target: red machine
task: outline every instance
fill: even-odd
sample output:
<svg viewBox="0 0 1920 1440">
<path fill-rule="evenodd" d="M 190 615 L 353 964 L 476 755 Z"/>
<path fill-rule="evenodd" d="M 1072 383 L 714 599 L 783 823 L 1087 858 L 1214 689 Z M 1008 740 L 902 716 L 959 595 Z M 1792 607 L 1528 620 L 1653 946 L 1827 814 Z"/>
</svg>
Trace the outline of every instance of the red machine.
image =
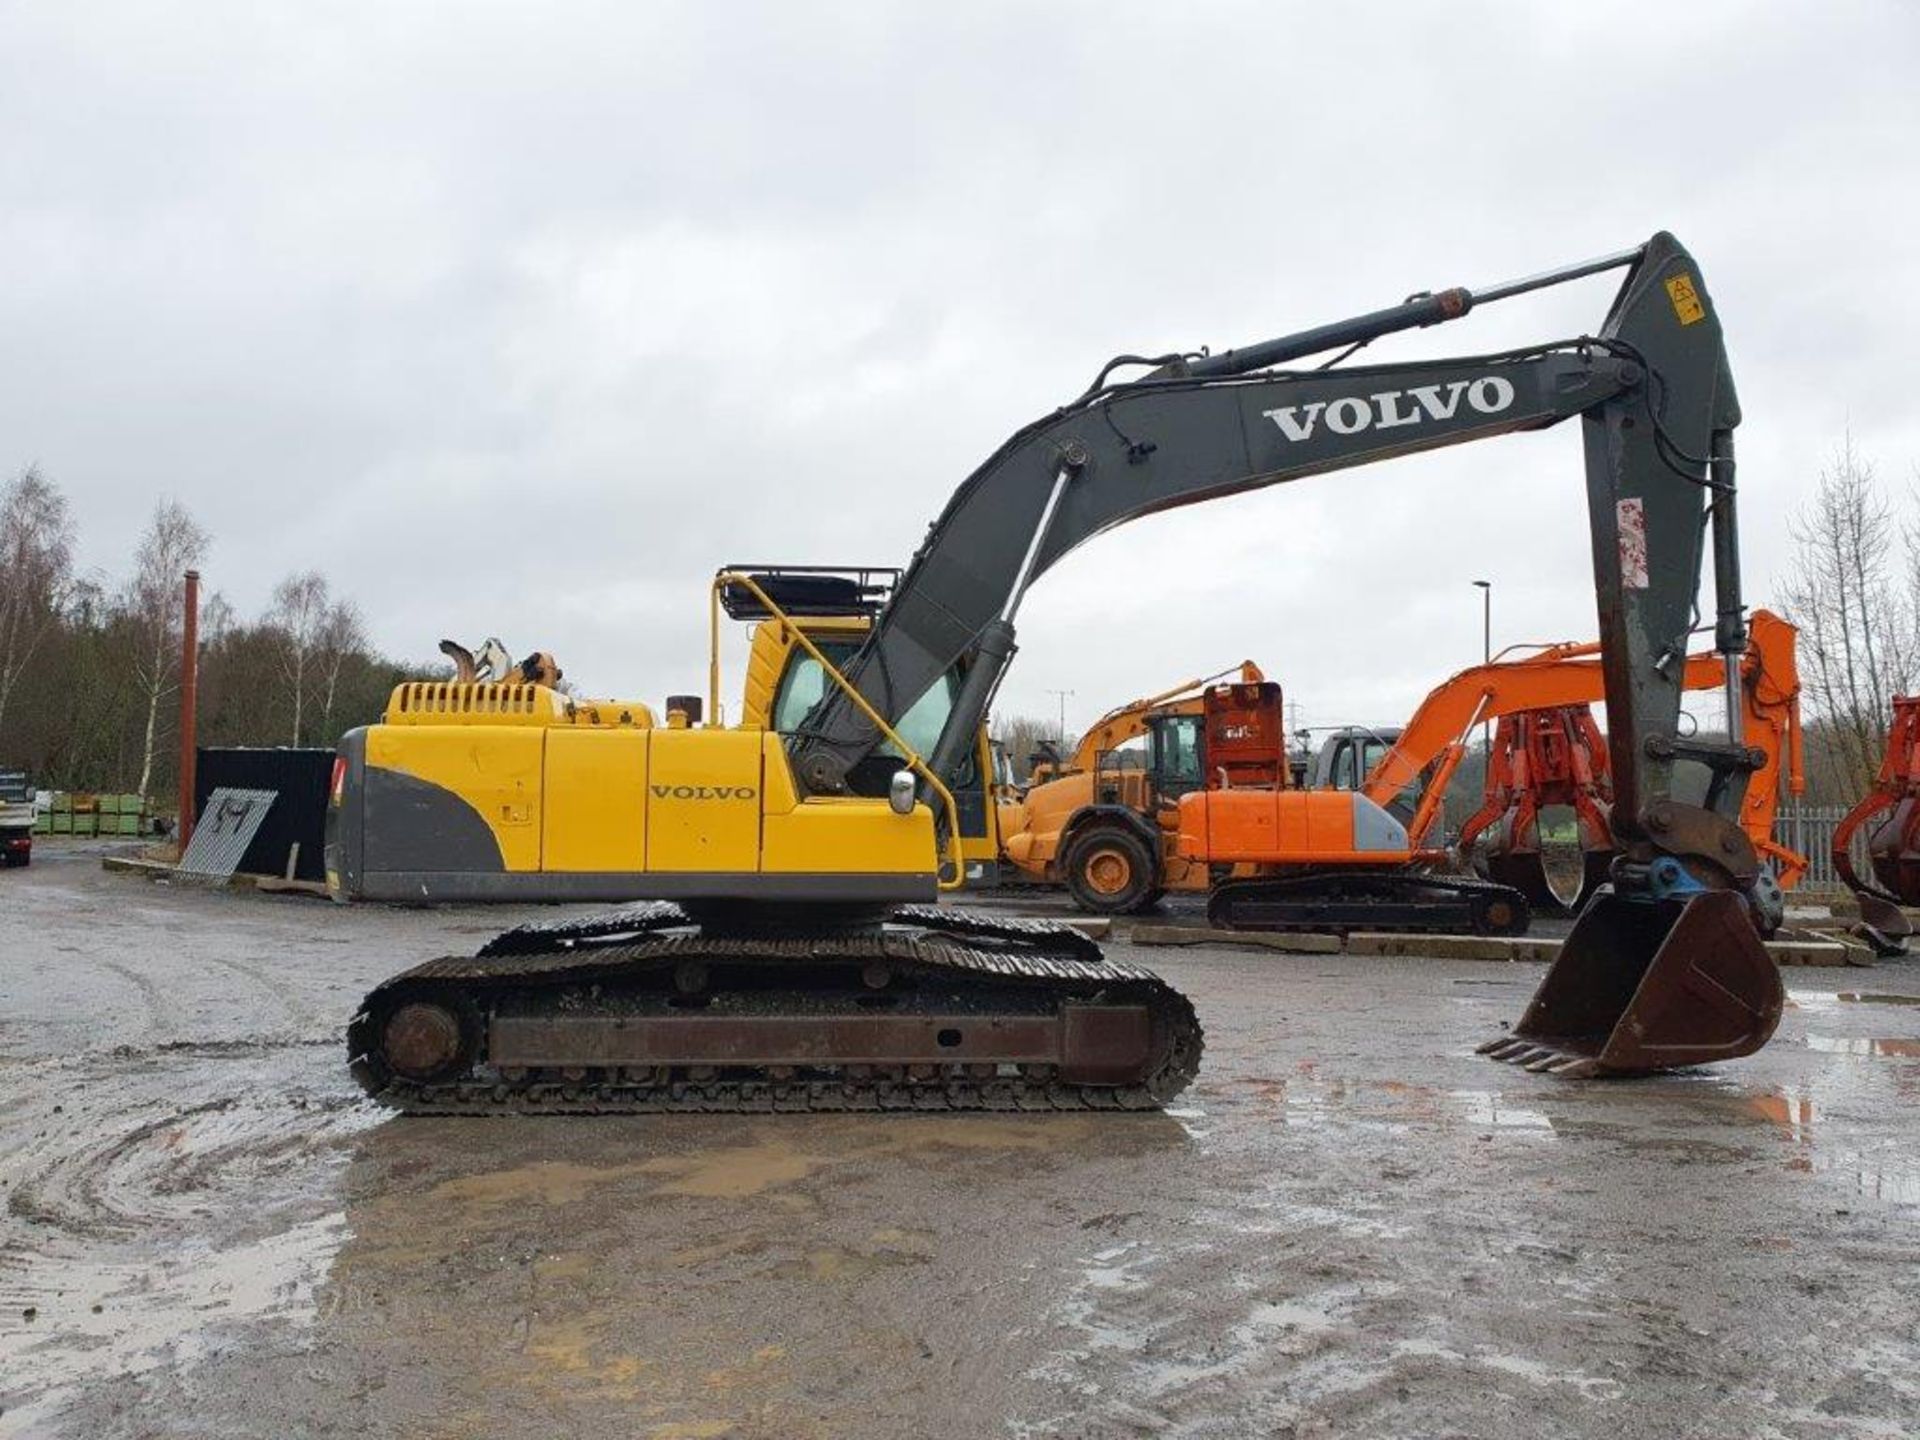
<svg viewBox="0 0 1920 1440">
<path fill-rule="evenodd" d="M 1560 686 L 1561 704 L 1504 710 L 1491 699 L 1476 716 L 1498 715 L 1482 807 L 1465 823 L 1457 846 L 1462 855 L 1473 854 L 1488 878 L 1518 890 L 1544 914 L 1578 912 L 1609 877 L 1617 842 L 1611 828 L 1613 797 L 1610 755 L 1587 702 Z M 1772 832 L 1782 788 L 1795 795 L 1804 790 L 1796 627 L 1771 611 L 1757 609 L 1751 616 L 1752 644 L 1742 668 L 1743 741 L 1760 762 L 1750 775 L 1739 808 L 1740 824 L 1784 891 L 1793 890 L 1806 873 L 1806 858 L 1774 841 Z M 1547 871 L 1539 834 L 1540 810 L 1558 804 L 1574 809 L 1582 855 L 1582 877 L 1577 897 L 1569 900 L 1555 890 Z M 1688 658 L 1684 685 L 1690 692 L 1717 684 L 1711 655 Z M 1590 654 L 1591 646 L 1543 651 L 1538 660 Z M 1434 691 L 1443 698 L 1473 671 Z"/>
<path fill-rule="evenodd" d="M 1920 695 L 1893 699 L 1894 716 L 1884 756 L 1874 786 L 1837 826 L 1832 841 L 1832 858 L 1837 873 L 1859 899 L 1863 925 L 1894 954 L 1904 949 L 1898 942 L 1913 933 L 1911 924 L 1899 906 L 1920 904 Z M 1883 811 L 1891 812 L 1869 832 L 1868 847 L 1875 883 L 1861 880 L 1851 861 L 1851 841 L 1861 827 Z"/>
<path fill-rule="evenodd" d="M 1484 803 L 1463 825 L 1458 844 L 1463 854 L 1485 833 L 1482 861 L 1488 878 L 1519 890 L 1531 904 L 1547 911 L 1580 909 L 1608 876 L 1615 845 L 1608 818 L 1613 796 L 1606 742 L 1587 704 L 1578 704 L 1506 715 L 1499 719 L 1490 753 Z M 1547 871 L 1539 829 L 1542 808 L 1565 805 L 1574 811 L 1584 870 L 1576 898 L 1567 901 L 1555 887 Z"/>
</svg>

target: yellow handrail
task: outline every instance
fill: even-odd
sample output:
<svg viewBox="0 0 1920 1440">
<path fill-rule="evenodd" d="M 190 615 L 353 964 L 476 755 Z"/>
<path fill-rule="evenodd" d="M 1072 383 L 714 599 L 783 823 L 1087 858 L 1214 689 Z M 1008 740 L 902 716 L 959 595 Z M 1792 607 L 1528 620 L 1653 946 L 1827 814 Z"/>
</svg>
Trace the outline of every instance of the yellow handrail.
<svg viewBox="0 0 1920 1440">
<path fill-rule="evenodd" d="M 936 856 L 936 884 L 940 890 L 958 890 L 964 888 L 964 862 L 959 849 L 960 829 L 956 802 L 947 786 L 785 612 L 781 610 L 750 575 L 725 570 L 715 575 L 710 592 L 711 637 L 710 664 L 711 712 L 717 717 L 719 696 L 719 641 L 722 586 L 732 582 L 741 585 L 763 606 L 771 617 L 789 629 L 797 642 L 888 741 L 900 751 L 905 765 L 925 781 L 941 800 L 948 826 L 952 880 L 944 879 L 942 858 Z"/>
</svg>

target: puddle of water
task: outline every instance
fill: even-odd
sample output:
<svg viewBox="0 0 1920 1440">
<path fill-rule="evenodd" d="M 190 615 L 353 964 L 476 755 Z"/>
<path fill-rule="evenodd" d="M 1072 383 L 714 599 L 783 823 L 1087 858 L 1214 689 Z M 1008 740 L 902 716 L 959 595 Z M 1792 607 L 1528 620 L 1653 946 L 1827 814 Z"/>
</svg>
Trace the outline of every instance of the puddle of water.
<svg viewBox="0 0 1920 1440">
<path fill-rule="evenodd" d="M 1396 1356 L 1435 1359 L 1480 1366 L 1521 1378 L 1536 1386 L 1569 1385 L 1586 1395 L 1602 1399 L 1620 1394 L 1620 1383 L 1609 1378 L 1592 1376 L 1576 1371 L 1559 1371 L 1541 1362 L 1523 1357 L 1494 1352 L 1469 1355 L 1435 1341 L 1415 1338 L 1394 1342 L 1393 1352 Z"/>
<path fill-rule="evenodd" d="M 1902 1058 L 1920 1058 L 1920 1040 L 1904 1038 L 1882 1038 L 1842 1037 L 1808 1034 L 1804 1040 L 1809 1049 L 1825 1053 Z"/>
<path fill-rule="evenodd" d="M 1284 1329 L 1307 1333 L 1323 1333 L 1337 1329 L 1337 1323 L 1329 1310 L 1297 1301 L 1263 1304 L 1256 1307 L 1245 1324 L 1233 1330 L 1234 1335 L 1269 1329 Z"/>
<path fill-rule="evenodd" d="M 759 1144 L 703 1150 L 629 1163 L 599 1166 L 559 1161 L 539 1161 L 515 1167 L 454 1177 L 435 1186 L 427 1199 L 479 1211 L 520 1211 L 527 1205 L 554 1207 L 578 1203 L 621 1181 L 659 1179 L 650 1189 L 657 1194 L 723 1199 L 749 1198 L 808 1177 L 824 1160 L 802 1152 L 782 1140 Z"/>
<path fill-rule="evenodd" d="M 1508 1103 L 1503 1099 L 1502 1092 L 1494 1090 L 1458 1089 L 1449 1092 L 1449 1096 L 1459 1107 L 1464 1118 L 1472 1125 L 1485 1125 L 1500 1128 L 1551 1133 L 1553 1128 L 1550 1118 L 1542 1112 Z"/>
<path fill-rule="evenodd" d="M 316 1284 L 345 1238 L 345 1217 L 334 1213 L 236 1248 L 181 1247 L 161 1260 L 111 1263 L 85 1260 L 72 1255 L 37 1254 L 9 1278 L 9 1308 L 0 1318 L 0 1374 L 31 1381 L 6 1407 L 6 1421 L 30 1426 L 64 1398 L 66 1389 L 93 1376 L 142 1372 L 163 1364 L 192 1365 L 221 1344 L 223 1322 L 271 1317 L 301 1329 L 313 1322 Z M 17 1295 L 36 1309 L 33 1320 L 25 1320 Z"/>
<path fill-rule="evenodd" d="M 1791 1141 L 1802 1143 L 1812 1140 L 1818 1112 L 1811 1096 L 1792 1089 L 1783 1089 L 1771 1093 L 1747 1096 L 1743 1101 L 1750 1111 L 1777 1127 Z"/>
<path fill-rule="evenodd" d="M 1812 1155 L 1809 1169 L 1842 1182 L 1852 1193 L 1861 1198 L 1906 1205 L 1920 1204 L 1920 1167 L 1904 1162 L 1897 1154 L 1885 1152 L 1823 1152 L 1816 1150 Z"/>
</svg>

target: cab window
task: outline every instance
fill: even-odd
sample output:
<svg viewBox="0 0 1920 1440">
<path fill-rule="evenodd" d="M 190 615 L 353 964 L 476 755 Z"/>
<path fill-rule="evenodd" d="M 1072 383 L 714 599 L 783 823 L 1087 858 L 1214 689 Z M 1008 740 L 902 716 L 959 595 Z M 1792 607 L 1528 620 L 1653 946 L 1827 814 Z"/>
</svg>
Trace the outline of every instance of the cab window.
<svg viewBox="0 0 1920 1440">
<path fill-rule="evenodd" d="M 1165 718 L 1156 724 L 1154 733 L 1155 767 L 1158 783 L 1163 790 L 1174 793 L 1197 788 L 1203 783 L 1202 758 L 1200 751 L 1201 719 L 1198 715 Z"/>
<path fill-rule="evenodd" d="M 1356 772 L 1356 761 L 1357 747 L 1351 740 L 1342 739 L 1337 744 L 1331 775 L 1331 784 L 1334 789 L 1346 791 L 1359 789 L 1359 777 Z"/>
<path fill-rule="evenodd" d="M 822 697 L 828 682 L 821 666 L 813 657 L 796 647 L 779 684 L 774 707 L 773 728 L 783 734 L 795 731 L 806 715 Z M 819 648 L 837 669 L 844 666 L 856 651 L 857 643 L 849 641 L 819 641 Z"/>
<path fill-rule="evenodd" d="M 774 730 L 786 734 L 794 732 L 830 684 L 820 664 L 804 651 L 795 651 L 780 682 L 774 706 Z M 951 709 L 957 690 L 957 678 L 950 673 L 934 684 L 893 726 L 915 753 L 924 758 L 931 753 Z M 844 667 L 859 647 L 855 641 L 822 642 L 819 647 L 836 668 Z M 896 759 L 902 758 L 891 742 L 883 742 L 877 753 Z"/>
</svg>

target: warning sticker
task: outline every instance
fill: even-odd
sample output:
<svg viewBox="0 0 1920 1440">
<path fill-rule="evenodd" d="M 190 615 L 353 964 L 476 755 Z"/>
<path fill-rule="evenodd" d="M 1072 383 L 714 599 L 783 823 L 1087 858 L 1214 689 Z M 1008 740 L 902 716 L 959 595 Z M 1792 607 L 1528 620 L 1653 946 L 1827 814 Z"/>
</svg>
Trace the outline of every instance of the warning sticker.
<svg viewBox="0 0 1920 1440">
<path fill-rule="evenodd" d="M 1644 501 L 1638 497 L 1616 501 L 1619 558 L 1623 587 L 1630 589 L 1647 589 L 1649 584 L 1648 558 Z"/>
<path fill-rule="evenodd" d="M 1667 280 L 1665 284 L 1678 319 L 1683 326 L 1695 323 L 1705 318 L 1705 310 L 1691 275 L 1683 272 Z"/>
</svg>

